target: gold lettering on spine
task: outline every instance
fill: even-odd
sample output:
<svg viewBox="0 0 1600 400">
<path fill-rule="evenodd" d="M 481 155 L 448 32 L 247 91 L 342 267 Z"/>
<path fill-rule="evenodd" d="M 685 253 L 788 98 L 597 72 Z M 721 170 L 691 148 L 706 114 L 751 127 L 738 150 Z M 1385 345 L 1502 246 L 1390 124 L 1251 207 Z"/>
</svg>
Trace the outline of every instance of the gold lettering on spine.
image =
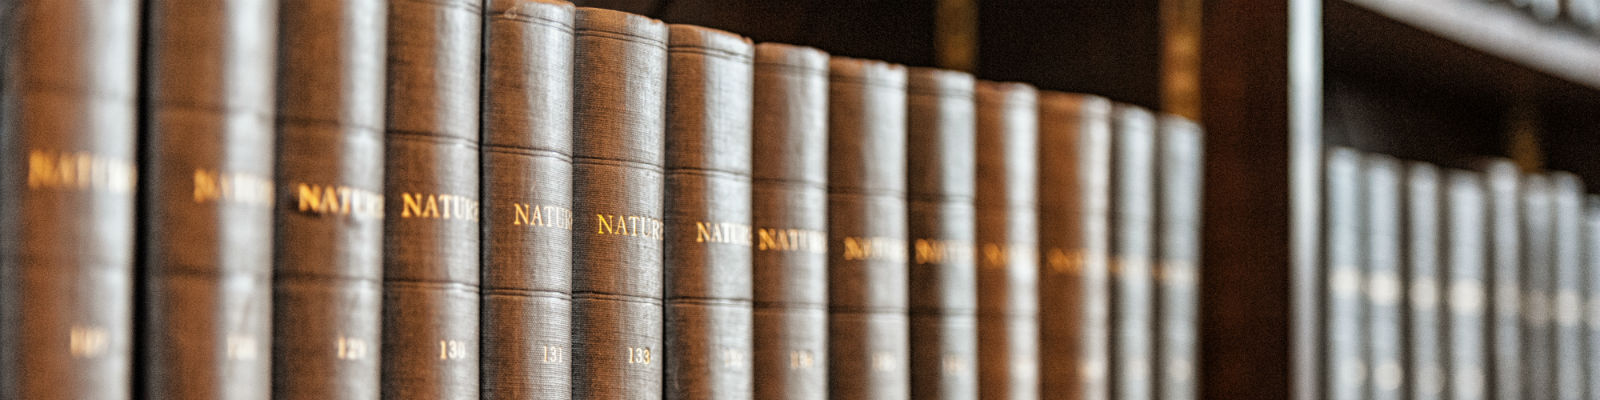
<svg viewBox="0 0 1600 400">
<path fill-rule="evenodd" d="M 441 194 L 402 193 L 402 209 L 401 218 L 460 220 L 477 221 L 479 204 L 477 200 L 464 196 Z"/>
<path fill-rule="evenodd" d="M 756 230 L 756 249 L 765 251 L 801 252 L 819 254 L 826 254 L 827 248 L 827 240 L 825 232 L 814 230 L 779 228 L 760 228 Z"/>
<path fill-rule="evenodd" d="M 749 225 L 734 223 L 702 222 L 696 222 L 696 243 L 717 243 L 730 244 L 748 247 L 752 245 L 752 230 Z"/>
<path fill-rule="evenodd" d="M 843 241 L 843 258 L 847 260 L 906 262 L 909 256 L 907 241 L 902 239 L 882 237 L 844 237 Z"/>
<path fill-rule="evenodd" d="M 89 191 L 99 191 L 117 194 L 127 194 L 133 192 L 136 185 L 137 171 L 133 162 L 98 155 L 88 152 L 69 152 L 63 153 L 40 150 L 30 150 L 28 159 L 27 188 L 32 189 L 47 189 Z"/>
<path fill-rule="evenodd" d="M 512 225 L 519 226 L 550 227 L 561 229 L 570 230 L 572 223 L 572 213 L 570 209 L 563 207 L 525 203 L 511 203 L 513 210 L 513 216 Z"/>
<path fill-rule="evenodd" d="M 664 225 L 660 219 L 645 216 L 602 214 L 596 214 L 597 226 L 596 234 L 601 235 L 610 235 L 640 237 L 657 241 L 662 240 Z"/>
<path fill-rule="evenodd" d="M 106 353 L 110 345 L 110 338 L 109 333 L 104 327 L 96 326 L 72 325 L 69 330 L 69 354 L 74 358 L 83 359 L 96 358 Z"/>
<path fill-rule="evenodd" d="M 1025 264 L 1036 264 L 1037 260 L 1036 249 L 1033 245 L 993 243 L 986 243 L 981 246 L 982 252 L 981 265 L 986 268 L 996 268 L 1001 269 L 1008 268 L 1012 265 L 1013 257 L 1019 257 L 1018 262 Z"/>
<path fill-rule="evenodd" d="M 957 240 L 921 239 L 915 239 L 913 246 L 913 262 L 917 264 L 940 264 L 960 262 L 968 262 L 973 258 L 974 248 L 972 242 Z"/>
<path fill-rule="evenodd" d="M 383 218 L 383 196 L 375 192 L 343 186 L 328 186 L 305 183 L 295 183 L 294 188 L 297 211 L 301 212 L 328 215 L 344 215 L 379 219 Z"/>
<path fill-rule="evenodd" d="M 270 207 L 274 198 L 274 184 L 272 179 L 246 173 L 231 173 L 205 169 L 198 169 L 193 172 L 193 201 L 197 203 L 218 202 L 223 202 L 266 207 Z"/>
<path fill-rule="evenodd" d="M 1076 249 L 1070 249 L 1066 250 L 1058 248 L 1050 248 L 1045 255 L 1045 261 L 1046 265 L 1051 272 L 1076 275 L 1081 273 L 1086 263 L 1086 257 L 1083 251 Z"/>
</svg>

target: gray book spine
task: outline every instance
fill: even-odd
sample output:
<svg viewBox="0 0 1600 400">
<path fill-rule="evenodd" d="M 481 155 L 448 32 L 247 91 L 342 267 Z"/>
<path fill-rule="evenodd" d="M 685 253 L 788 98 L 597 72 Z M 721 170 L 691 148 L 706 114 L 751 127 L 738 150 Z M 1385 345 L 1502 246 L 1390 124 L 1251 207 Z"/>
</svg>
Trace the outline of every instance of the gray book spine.
<svg viewBox="0 0 1600 400">
<path fill-rule="evenodd" d="M 1442 242 L 1440 203 L 1443 197 L 1440 171 L 1437 167 L 1423 163 L 1407 163 L 1405 196 L 1406 200 L 1406 228 L 1405 268 L 1407 311 L 1407 358 L 1406 375 L 1411 378 L 1408 384 L 1412 400 L 1443 399 L 1447 382 L 1444 369 L 1445 355 L 1443 324 Z"/>
<path fill-rule="evenodd" d="M 1402 162 L 1389 156 L 1372 155 L 1365 158 L 1364 183 L 1363 188 L 1366 195 L 1365 214 L 1365 287 L 1367 334 L 1366 355 L 1371 372 L 1370 394 L 1373 399 L 1403 399 L 1406 393 L 1404 366 L 1403 291 L 1401 275 L 1402 249 L 1404 242 L 1402 235 Z"/>
<path fill-rule="evenodd" d="M 0 173 L 0 251 L 0 399 L 83 398 L 116 399 L 129 398 L 133 343 L 136 181 L 137 99 L 140 1 L 5 1 L 0 22 L 0 46 L 5 54 L 0 66 L 0 85 L 6 89 L 0 101 Z"/>
<path fill-rule="evenodd" d="M 574 65 L 573 284 L 572 354 L 574 399 L 660 399 L 663 395 L 663 292 L 665 103 L 667 68 L 667 27 L 659 21 L 619 11 L 581 7 L 577 9 Z"/>
<path fill-rule="evenodd" d="M 1038 125 L 1036 88 L 1022 83 L 980 81 L 977 86 L 977 192 L 975 203 L 977 212 L 978 284 L 978 320 L 980 397 L 988 399 L 1035 399 L 1039 397 L 1038 253 L 1037 194 Z M 1153 189 L 1153 176 L 1147 173 L 1146 185 Z M 1154 193 L 1152 189 L 1147 195 L 1153 208 Z M 1145 219 L 1153 225 L 1153 209 Z"/>
<path fill-rule="evenodd" d="M 571 349 L 572 127 L 572 67 L 574 6 L 563 2 L 539 0 L 490 0 L 485 17 L 481 172 L 482 208 L 481 391 L 484 399 L 567 399 L 571 397 Z"/>
<path fill-rule="evenodd" d="M 770 43 L 755 45 L 753 120 L 753 152 L 762 158 L 753 162 L 753 216 L 756 238 L 753 273 L 754 324 L 754 394 L 759 399 L 818 399 L 827 397 L 827 188 L 828 54 L 812 48 Z"/>
<path fill-rule="evenodd" d="M 1551 399 L 1555 397 L 1554 344 L 1554 331 L 1551 327 L 1551 317 L 1550 294 L 1553 287 L 1554 217 L 1552 196 L 1553 187 L 1548 176 L 1534 174 L 1523 177 L 1521 214 L 1522 250 L 1521 309 L 1522 313 L 1523 397 L 1529 399 Z"/>
<path fill-rule="evenodd" d="M 1584 357 L 1587 351 L 1584 347 L 1584 327 L 1582 323 L 1584 298 L 1583 287 L 1583 206 L 1584 186 L 1577 176 L 1566 172 L 1550 173 L 1553 189 L 1551 201 L 1553 215 L 1552 278 L 1549 304 L 1552 333 L 1552 353 L 1554 360 L 1555 398 L 1563 400 L 1585 399 L 1586 379 Z"/>
<path fill-rule="evenodd" d="M 1039 94 L 1040 148 L 1056 150 L 1039 152 L 1039 218 L 1041 261 L 1039 284 L 1041 352 L 1052 356 L 1040 358 L 1041 399 L 1102 400 L 1110 398 L 1109 360 L 1110 304 L 1110 241 L 1111 101 L 1101 97 L 1045 91 Z"/>
<path fill-rule="evenodd" d="M 1586 390 L 1591 397 L 1600 396 L 1600 195 L 1587 195 L 1585 201 L 1584 213 L 1585 245 L 1583 271 L 1583 293 L 1587 294 L 1583 317 L 1584 325 L 1584 335 L 1586 374 Z"/>
<path fill-rule="evenodd" d="M 1358 400 L 1366 397 L 1368 363 L 1365 351 L 1364 312 L 1365 308 L 1364 279 L 1365 210 L 1365 198 L 1363 194 L 1363 154 L 1351 148 L 1331 148 L 1325 157 L 1326 207 L 1324 225 L 1326 230 L 1323 290 L 1325 363 L 1323 368 L 1328 400 Z"/>
<path fill-rule="evenodd" d="M 1474 400 L 1488 398 L 1487 374 L 1488 326 L 1486 316 L 1487 238 L 1485 219 L 1487 213 L 1482 175 L 1475 172 L 1451 169 L 1445 173 L 1446 193 L 1445 210 L 1446 266 L 1443 281 L 1448 282 L 1445 306 L 1448 331 L 1448 376 L 1449 398 L 1455 400 Z"/>
<path fill-rule="evenodd" d="M 386 3 L 381 0 L 342 1 L 306 0 L 280 0 L 278 76 L 295 78 L 277 80 L 277 193 L 273 292 L 272 397 L 282 399 L 377 399 L 380 391 L 384 204 L 384 120 Z M 336 34 L 329 34 L 328 27 L 339 27 Z"/>
<path fill-rule="evenodd" d="M 973 76 L 961 72 L 928 68 L 910 68 L 908 88 L 908 200 L 910 233 L 912 237 L 910 279 L 910 332 L 912 397 L 922 399 L 978 399 L 978 333 L 976 259 L 974 255 L 975 226 L 976 128 Z"/>
<path fill-rule="evenodd" d="M 900 400 L 910 398 L 908 288 L 909 251 L 906 194 L 906 70 L 902 66 L 875 61 L 836 57 L 830 60 L 828 157 L 829 271 L 829 397 L 836 400 L 851 399 Z"/>
<path fill-rule="evenodd" d="M 1488 210 L 1491 240 L 1489 246 L 1490 251 L 1489 284 L 1491 289 L 1487 311 L 1492 314 L 1489 318 L 1491 335 L 1490 380 L 1493 398 L 1500 400 L 1517 400 L 1522 398 L 1522 381 L 1520 268 L 1521 258 L 1519 170 L 1510 160 L 1500 159 L 1490 162 L 1485 169 L 1488 195 Z"/>
<path fill-rule="evenodd" d="M 752 229 L 752 77 L 753 47 L 749 40 L 734 34 L 693 25 L 669 25 L 666 119 L 665 282 L 665 393 L 667 399 L 752 399 L 752 264 L 754 237 Z"/>
<path fill-rule="evenodd" d="M 1112 397 L 1127 400 L 1145 400 L 1154 398 L 1153 370 L 1154 366 L 1155 318 L 1153 263 L 1155 254 L 1155 221 L 1156 205 L 1154 181 L 1156 127 L 1153 115 L 1148 110 L 1125 104 L 1114 107 L 1113 112 L 1111 202 L 1112 298 Z"/>
<path fill-rule="evenodd" d="M 1204 157 L 1203 130 L 1196 122 L 1174 115 L 1166 115 L 1160 119 L 1158 147 L 1158 259 L 1158 324 L 1160 335 L 1157 341 L 1157 397 L 1166 400 L 1189 400 L 1199 398 L 1199 313 L 1200 293 L 1201 233 Z"/>
<path fill-rule="evenodd" d="M 163 0 L 147 2 L 148 32 L 145 56 L 141 212 L 141 264 L 143 280 L 139 373 L 144 395 L 180 398 L 268 399 L 270 392 L 271 294 L 274 187 L 274 86 L 277 4 L 276 0 L 212 1 Z"/>
</svg>

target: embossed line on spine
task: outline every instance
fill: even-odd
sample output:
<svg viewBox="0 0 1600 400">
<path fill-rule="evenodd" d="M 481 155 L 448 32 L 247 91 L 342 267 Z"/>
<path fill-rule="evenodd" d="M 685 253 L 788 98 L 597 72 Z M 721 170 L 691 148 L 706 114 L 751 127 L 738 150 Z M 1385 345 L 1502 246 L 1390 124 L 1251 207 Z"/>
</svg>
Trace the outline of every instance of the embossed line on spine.
<svg viewBox="0 0 1600 400">
<path fill-rule="evenodd" d="M 485 296 L 500 297 L 525 298 L 548 298 L 564 300 L 570 300 L 573 296 L 564 292 L 545 290 L 540 290 L 520 289 L 497 287 L 488 287 L 482 290 Z"/>
<path fill-rule="evenodd" d="M 176 109 L 184 111 L 212 113 L 216 115 L 237 116 L 248 116 L 260 122 L 271 122 L 274 116 L 275 107 L 271 105 L 265 105 L 261 107 L 251 107 L 221 104 L 207 104 L 196 102 L 169 100 L 157 100 L 152 107 L 157 111 L 166 111 L 166 109 Z"/>
<path fill-rule="evenodd" d="M 874 314 L 909 315 L 909 307 L 873 307 L 851 306 L 835 305 L 831 304 L 826 307 L 830 312 L 837 313 Z"/>
<path fill-rule="evenodd" d="M 565 33 L 575 33 L 575 27 L 567 22 L 543 17 L 536 15 L 523 14 L 516 11 L 520 8 L 513 8 L 509 10 L 492 14 L 491 19 L 497 21 L 503 21 L 516 22 L 550 28 L 554 28 Z"/>
<path fill-rule="evenodd" d="M 695 305 L 746 306 L 753 305 L 753 301 L 746 299 L 718 298 L 696 297 L 674 297 L 670 299 L 673 304 Z"/>
<path fill-rule="evenodd" d="M 849 187 L 828 186 L 829 196 L 838 195 L 851 195 L 869 197 L 886 197 L 905 198 L 906 194 L 905 190 L 871 188 Z"/>
<path fill-rule="evenodd" d="M 411 131 L 391 129 L 387 131 L 387 139 L 399 139 L 447 145 L 453 144 L 466 146 L 470 148 L 476 149 L 480 147 L 478 140 L 465 138 L 446 134 L 436 134 Z"/>
<path fill-rule="evenodd" d="M 688 167 L 675 167 L 668 170 L 667 175 L 682 175 L 727 178 L 738 180 L 742 182 L 752 182 L 753 180 L 750 175 L 744 172 L 728 171 L 719 169 Z"/>
<path fill-rule="evenodd" d="M 668 45 L 668 51 L 672 53 L 689 54 L 697 54 L 710 57 L 741 62 L 743 64 L 751 64 L 753 60 L 753 55 L 749 53 L 732 51 L 726 49 L 699 45 L 680 45 Z"/>
<path fill-rule="evenodd" d="M 323 283 L 332 281 L 359 282 L 378 284 L 382 283 L 382 277 L 377 275 L 371 276 L 360 276 L 348 274 L 309 274 L 280 269 L 275 269 L 271 274 L 274 280 L 274 286 L 285 281 L 299 281 L 307 283 Z"/>
<path fill-rule="evenodd" d="M 384 128 L 379 125 L 368 125 L 348 122 L 335 118 L 309 118 L 279 113 L 274 116 L 278 125 L 292 124 L 310 126 L 322 126 L 343 129 L 349 129 L 371 134 L 380 135 L 384 134 Z M 329 136 L 340 137 L 344 136 L 346 132 L 335 131 L 330 133 Z"/>
<path fill-rule="evenodd" d="M 828 310 L 828 305 L 824 302 L 788 302 L 756 301 L 752 303 L 754 309 L 761 310 L 773 310 L 822 311 L 824 312 Z"/>
<path fill-rule="evenodd" d="M 633 168 L 651 171 L 659 173 L 665 173 L 665 168 L 661 165 L 629 160 L 620 160 L 596 157 L 576 156 L 572 158 L 574 165 L 597 165 L 614 166 L 628 168 Z"/>
<path fill-rule="evenodd" d="M 758 177 L 753 177 L 752 180 L 755 184 L 778 186 L 785 190 L 794 190 L 817 189 L 826 190 L 828 186 L 825 181 L 817 181 L 798 179 L 768 178 Z"/>
<path fill-rule="evenodd" d="M 575 300 L 583 299 L 600 300 L 607 300 L 646 304 L 657 305 L 663 305 L 663 300 L 659 298 L 618 294 L 605 293 L 588 291 L 574 291 L 571 296 Z"/>
<path fill-rule="evenodd" d="M 554 150 L 504 144 L 483 144 L 483 151 L 491 153 L 514 155 L 542 158 L 552 158 L 568 162 L 572 162 L 574 157 L 567 153 Z"/>
<path fill-rule="evenodd" d="M 913 85 L 907 87 L 907 92 L 908 96 L 924 96 L 949 99 L 973 99 L 975 91 L 971 89 L 957 89 L 946 87 L 938 87 L 930 88 L 919 85 Z"/>
<path fill-rule="evenodd" d="M 475 293 L 480 291 L 480 285 L 457 281 L 445 281 L 422 279 L 403 279 L 395 277 L 386 276 L 383 281 L 384 287 L 403 287 L 425 289 L 431 289 L 435 288 L 442 289 L 463 289 Z"/>
<path fill-rule="evenodd" d="M 967 194 L 929 193 L 921 193 L 913 191 L 908 191 L 906 195 L 907 201 L 922 204 L 935 204 L 958 203 L 954 205 L 975 206 L 976 200 L 976 196 Z"/>
<path fill-rule="evenodd" d="M 580 37 L 596 37 L 643 44 L 647 44 L 653 47 L 665 50 L 668 44 L 663 40 L 636 34 L 629 32 L 621 32 L 591 28 L 575 28 L 575 34 Z"/>
<path fill-rule="evenodd" d="M 782 62 L 775 62 L 755 60 L 752 64 L 763 68 L 757 68 L 757 74 L 765 74 L 761 71 L 771 71 L 775 69 L 779 70 L 777 75 L 786 75 L 802 77 L 826 77 L 829 71 L 821 68 L 812 68 L 792 63 Z"/>
<path fill-rule="evenodd" d="M 897 80 L 875 79 L 868 78 L 856 75 L 852 75 L 830 74 L 830 81 L 836 83 L 846 83 L 872 87 L 883 88 L 895 90 L 904 90 L 907 86 L 905 82 Z"/>
</svg>

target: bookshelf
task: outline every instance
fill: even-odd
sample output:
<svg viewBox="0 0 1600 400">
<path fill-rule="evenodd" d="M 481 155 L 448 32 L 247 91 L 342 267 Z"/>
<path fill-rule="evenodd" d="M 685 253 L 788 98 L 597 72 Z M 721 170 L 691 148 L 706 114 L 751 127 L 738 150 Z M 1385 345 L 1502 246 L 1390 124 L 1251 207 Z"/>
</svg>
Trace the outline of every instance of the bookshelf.
<svg viewBox="0 0 1600 400">
<path fill-rule="evenodd" d="M 1542 22 L 1501 2 L 1377 0 L 1107 0 L 985 2 L 972 0 L 747 2 L 734 0 L 614 0 L 577 3 L 642 13 L 671 22 L 696 24 L 738 32 L 758 41 L 777 41 L 818 47 L 835 54 L 880 59 L 903 64 L 962 68 L 986 79 L 1027 81 L 1045 89 L 1095 93 L 1125 102 L 1200 118 L 1206 130 L 1206 151 L 1201 366 L 1204 399 L 1318 399 L 1315 338 L 1314 293 L 1320 278 L 1313 274 L 1321 253 L 1321 156 L 1325 147 L 1339 145 L 1452 167 L 1470 168 L 1486 157 L 1510 157 L 1529 170 L 1546 168 L 1573 171 L 1589 182 L 1600 182 L 1600 164 L 1593 157 L 1600 145 L 1600 67 L 1600 36 L 1570 24 Z M 1171 36 L 1177 23 L 1195 23 L 1199 57 L 1186 64 L 1172 57 Z M 1185 73 L 1199 75 L 1196 91 L 1183 98 L 1174 93 Z"/>
</svg>

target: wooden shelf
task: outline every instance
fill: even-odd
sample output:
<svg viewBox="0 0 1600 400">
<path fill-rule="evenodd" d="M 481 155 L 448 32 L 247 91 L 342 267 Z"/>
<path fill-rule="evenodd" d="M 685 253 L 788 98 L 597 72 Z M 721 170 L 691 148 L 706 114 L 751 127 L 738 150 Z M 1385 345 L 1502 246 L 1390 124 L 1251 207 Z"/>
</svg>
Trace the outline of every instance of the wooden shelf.
<svg viewBox="0 0 1600 400">
<path fill-rule="evenodd" d="M 1327 0 L 1329 49 L 1342 45 L 1339 40 L 1399 33 L 1400 35 L 1374 38 L 1399 47 L 1415 47 L 1409 42 L 1429 40 L 1389 29 L 1369 29 L 1384 24 L 1380 21 L 1369 21 L 1372 16 L 1379 16 L 1474 52 L 1478 52 L 1524 69 L 1594 90 L 1600 90 L 1600 40 L 1572 26 L 1543 23 L 1507 5 L 1477 1 L 1358 0 Z M 1479 68 L 1472 65 L 1448 65 L 1452 58 L 1414 64 L 1410 67 L 1443 70 L 1454 68 Z M 1510 79 L 1497 79 L 1517 83 L 1521 78 L 1514 76 Z M 1352 7 L 1367 13 L 1352 12 Z M 1460 52 L 1446 48 L 1445 52 Z"/>
</svg>

